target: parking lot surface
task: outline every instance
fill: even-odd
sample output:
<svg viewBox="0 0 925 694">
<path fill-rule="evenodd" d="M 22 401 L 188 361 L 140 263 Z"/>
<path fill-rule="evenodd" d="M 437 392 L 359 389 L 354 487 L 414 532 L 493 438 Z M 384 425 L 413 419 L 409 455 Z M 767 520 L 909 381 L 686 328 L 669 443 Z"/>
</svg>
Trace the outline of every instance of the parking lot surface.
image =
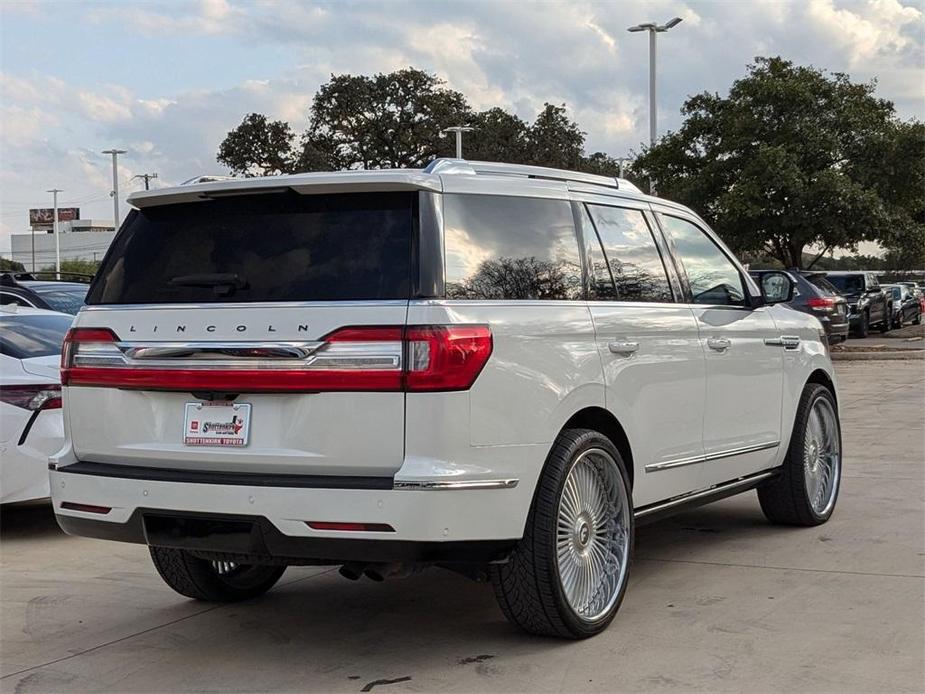
<svg viewBox="0 0 925 694">
<path fill-rule="evenodd" d="M 10 509 L 3 511 L 0 578 L 0 688 L 3 692 L 336 691 L 454 691 L 922 691 L 925 676 L 925 368 L 921 361 L 839 362 L 838 367 L 846 469 L 839 504 L 830 523 L 806 530 L 767 525 L 753 492 L 640 529 L 628 595 L 615 622 L 603 635 L 578 643 L 528 637 L 505 623 L 489 588 L 436 569 L 406 580 L 347 582 L 334 569 L 290 568 L 276 589 L 260 600 L 221 607 L 192 602 L 173 593 L 156 576 L 145 547 L 69 537 L 59 532 L 48 507 Z"/>
</svg>

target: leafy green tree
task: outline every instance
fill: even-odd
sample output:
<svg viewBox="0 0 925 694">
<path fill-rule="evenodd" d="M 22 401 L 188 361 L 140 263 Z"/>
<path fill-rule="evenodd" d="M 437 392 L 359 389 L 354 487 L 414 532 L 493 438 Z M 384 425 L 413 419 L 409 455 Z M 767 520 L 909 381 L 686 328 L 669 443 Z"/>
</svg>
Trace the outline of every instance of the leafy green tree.
<svg viewBox="0 0 925 694">
<path fill-rule="evenodd" d="M 21 272 L 26 270 L 22 263 L 6 258 L 0 256 L 0 271 L 5 272 Z"/>
<path fill-rule="evenodd" d="M 226 165 L 236 174 L 248 176 L 265 176 L 292 172 L 296 166 L 292 149 L 294 136 L 288 123 L 280 121 L 269 121 L 264 115 L 252 113 L 247 115 L 239 126 L 229 132 L 219 149 L 217 160 Z"/>
<path fill-rule="evenodd" d="M 454 156 L 455 138 L 439 134 L 448 126 L 469 125 L 476 129 L 465 137 L 465 157 L 471 160 L 499 161 L 584 170 L 613 176 L 619 168 L 616 161 L 600 151 L 586 157 L 584 151 L 585 133 L 568 116 L 564 105 L 545 104 L 532 125 L 499 107 L 475 113 L 463 95 L 446 87 L 444 81 L 426 72 L 411 68 L 370 76 L 332 75 L 330 81 L 321 86 L 312 101 L 308 130 L 297 141 L 288 123 L 270 120 L 260 114 L 249 114 L 221 143 L 217 159 L 235 173 L 246 176 L 324 170 L 392 168 L 421 168 L 438 156 Z"/>
<path fill-rule="evenodd" d="M 798 66 L 780 58 L 759 58 L 749 67 L 747 76 L 733 83 L 727 98 L 706 92 L 689 98 L 683 107 L 684 125 L 644 152 L 633 164 L 634 178 L 657 181 L 659 194 L 697 209 L 729 244 L 739 252 L 771 255 L 787 267 L 803 267 L 806 248 L 820 249 L 819 259 L 831 248 L 855 248 L 860 241 L 882 239 L 895 232 L 895 222 L 904 215 L 914 191 L 898 191 L 899 185 L 872 183 L 888 166 L 896 166 L 895 180 L 903 180 L 915 164 L 915 156 L 895 158 L 883 146 L 900 147 L 897 137 L 911 137 L 896 121 L 892 104 L 874 96 L 875 84 L 853 84 L 847 75 Z"/>
<path fill-rule="evenodd" d="M 98 269 L 101 261 L 84 258 L 74 258 L 70 259 L 65 259 L 61 261 L 61 273 L 72 273 L 86 275 L 94 275 Z M 41 268 L 40 272 L 55 272 L 54 264 Z"/>
</svg>

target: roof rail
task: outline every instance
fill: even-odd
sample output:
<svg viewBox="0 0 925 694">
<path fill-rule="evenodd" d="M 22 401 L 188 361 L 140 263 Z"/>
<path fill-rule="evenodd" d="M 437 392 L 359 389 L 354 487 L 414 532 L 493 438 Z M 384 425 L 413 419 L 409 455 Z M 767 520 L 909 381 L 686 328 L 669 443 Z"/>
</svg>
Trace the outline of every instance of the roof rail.
<svg viewBox="0 0 925 694">
<path fill-rule="evenodd" d="M 179 184 L 182 186 L 219 181 L 234 180 L 235 176 L 219 175 L 200 175 L 184 181 Z"/>
<path fill-rule="evenodd" d="M 626 179 L 553 168 L 528 165 L 493 162 L 471 161 L 449 158 L 437 158 L 424 169 L 424 173 L 439 174 L 459 174 L 470 175 L 485 174 L 507 176 L 517 176 L 545 180 L 588 184 L 638 193 L 643 192 Z"/>
</svg>

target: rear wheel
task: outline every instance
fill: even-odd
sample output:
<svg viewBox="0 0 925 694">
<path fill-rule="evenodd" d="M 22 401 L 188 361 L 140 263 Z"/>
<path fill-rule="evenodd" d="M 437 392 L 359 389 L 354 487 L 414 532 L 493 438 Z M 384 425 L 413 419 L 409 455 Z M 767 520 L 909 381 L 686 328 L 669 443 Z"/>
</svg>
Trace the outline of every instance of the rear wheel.
<svg viewBox="0 0 925 694">
<path fill-rule="evenodd" d="M 880 324 L 879 331 L 881 333 L 885 333 L 889 332 L 892 326 L 892 312 L 893 314 L 892 304 L 886 307 L 886 312 L 883 319 Z"/>
<path fill-rule="evenodd" d="M 819 384 L 809 383 L 804 389 L 799 405 L 789 448 L 780 475 L 757 489 L 760 505 L 767 518 L 774 523 L 793 525 L 812 526 L 826 522 L 833 512 L 840 486 L 841 468 L 841 435 L 835 400 L 828 388 Z"/>
<path fill-rule="evenodd" d="M 860 314 L 856 331 L 857 337 L 862 338 L 866 338 L 869 333 L 869 313 L 865 311 Z"/>
<path fill-rule="evenodd" d="M 627 472 L 620 454 L 609 439 L 596 431 L 570 428 L 561 434 L 551 451 L 536 491 L 523 538 L 507 563 L 493 566 L 491 577 L 501 609 L 511 622 L 531 633 L 577 639 L 592 636 L 604 630 L 616 614 L 626 589 L 634 535 L 633 511 Z"/>
<path fill-rule="evenodd" d="M 198 600 L 213 602 L 233 602 L 260 596 L 274 586 L 285 571 L 286 566 L 251 565 L 222 561 L 211 561 L 197 557 L 184 550 L 150 546 L 150 553 L 155 566 L 162 579 L 174 590 L 182 595 Z"/>
</svg>

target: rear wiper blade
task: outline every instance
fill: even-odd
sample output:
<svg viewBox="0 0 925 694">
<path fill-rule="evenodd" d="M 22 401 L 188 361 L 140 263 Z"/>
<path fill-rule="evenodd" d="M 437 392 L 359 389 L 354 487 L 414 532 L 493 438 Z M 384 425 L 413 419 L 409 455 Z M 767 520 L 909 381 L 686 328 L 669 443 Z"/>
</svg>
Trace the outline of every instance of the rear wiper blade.
<svg viewBox="0 0 925 694">
<path fill-rule="evenodd" d="M 220 296 L 226 296 L 231 294 L 237 289 L 243 289 L 247 287 L 247 281 L 236 273 L 199 273 L 174 277 L 167 282 L 172 286 L 203 287 L 212 287 L 215 293 Z"/>
</svg>

